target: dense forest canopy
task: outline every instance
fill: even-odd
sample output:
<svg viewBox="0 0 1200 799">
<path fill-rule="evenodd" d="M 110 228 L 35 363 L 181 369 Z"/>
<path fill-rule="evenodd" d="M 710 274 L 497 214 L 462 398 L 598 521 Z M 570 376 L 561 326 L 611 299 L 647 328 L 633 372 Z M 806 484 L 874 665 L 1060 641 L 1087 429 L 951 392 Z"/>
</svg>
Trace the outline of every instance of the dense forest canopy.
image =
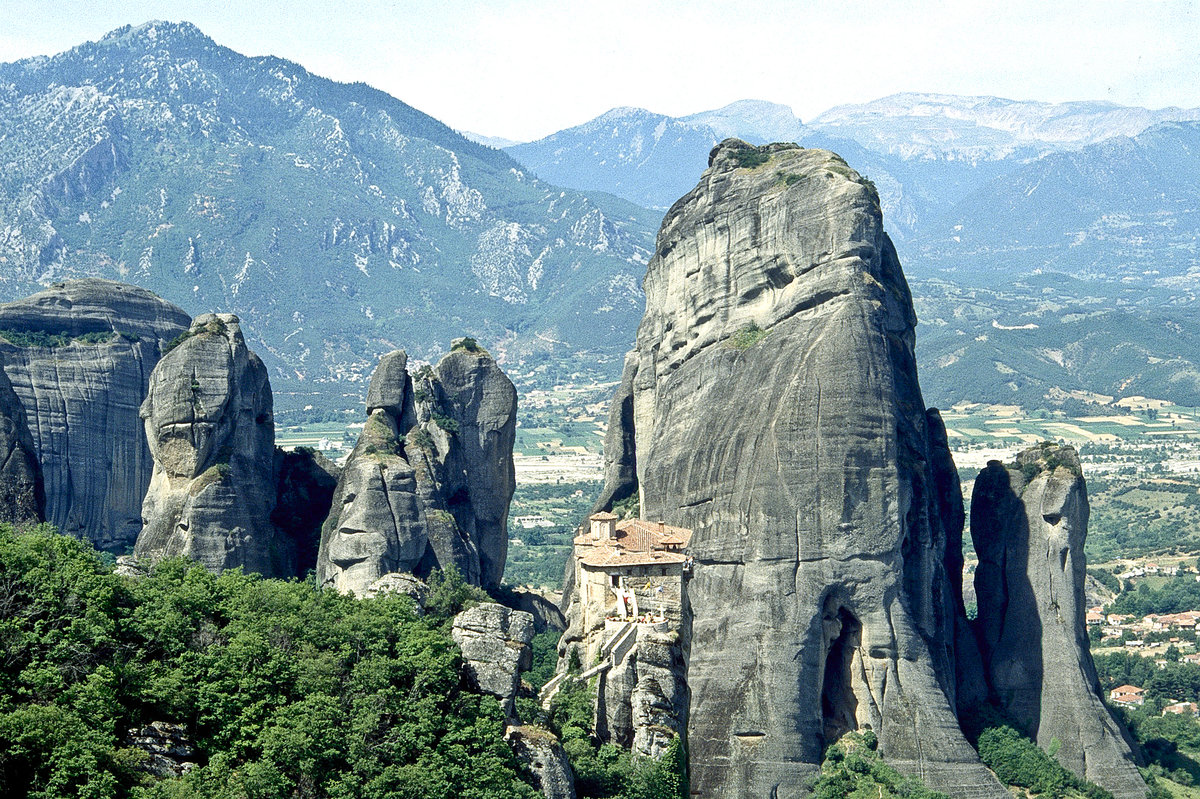
<svg viewBox="0 0 1200 799">
<path fill-rule="evenodd" d="M 417 617 L 409 599 L 392 595 L 362 601 L 296 581 L 267 580 L 233 571 L 217 576 L 184 561 L 167 561 L 141 580 L 115 575 L 86 544 L 43 528 L 25 535 L 0 526 L 0 794 L 5 796 L 154 797 L 489 797 L 536 797 L 502 738 L 503 715 L 495 699 L 473 693 L 461 677 L 460 654 L 446 632 L 444 616 Z M 145 768 L 147 753 L 129 744 L 129 732 L 156 721 L 181 723 L 194 737 L 197 766 L 182 776 L 155 780 Z"/>
</svg>

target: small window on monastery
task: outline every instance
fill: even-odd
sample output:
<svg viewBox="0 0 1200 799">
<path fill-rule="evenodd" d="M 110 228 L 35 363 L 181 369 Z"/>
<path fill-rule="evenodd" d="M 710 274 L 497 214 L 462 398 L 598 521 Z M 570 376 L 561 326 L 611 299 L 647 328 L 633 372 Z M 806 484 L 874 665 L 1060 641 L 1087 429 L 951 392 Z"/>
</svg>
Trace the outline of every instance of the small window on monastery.
<svg viewBox="0 0 1200 799">
<path fill-rule="evenodd" d="M 619 576 L 614 574 L 610 576 L 611 586 L 614 587 L 619 587 Z"/>
<path fill-rule="evenodd" d="M 667 574 L 667 568 L 663 566 L 660 570 L 660 575 L 662 576 L 666 576 Z"/>
</svg>

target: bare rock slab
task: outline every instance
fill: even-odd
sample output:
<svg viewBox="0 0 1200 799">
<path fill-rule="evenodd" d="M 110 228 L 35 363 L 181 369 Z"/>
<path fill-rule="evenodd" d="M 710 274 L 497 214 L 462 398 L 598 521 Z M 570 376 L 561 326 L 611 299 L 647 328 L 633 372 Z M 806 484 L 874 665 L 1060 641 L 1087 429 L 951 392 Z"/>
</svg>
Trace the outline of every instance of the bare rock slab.
<svg viewBox="0 0 1200 799">
<path fill-rule="evenodd" d="M 61 283 L 22 300 L 0 305 L 0 361 L 24 412 L 42 478 L 45 495 L 45 518 L 63 532 L 91 541 L 98 548 L 120 553 L 132 548 L 142 527 L 141 507 L 154 467 L 138 414 L 153 371 L 166 344 L 187 330 L 191 319 L 183 310 L 140 288 L 108 280 L 86 279 Z"/>
<path fill-rule="evenodd" d="M 494 603 L 485 603 L 464 611 L 455 616 L 451 633 L 453 639 L 462 651 L 466 671 L 480 691 L 498 697 L 507 716 L 513 716 L 515 697 L 520 684 L 519 672 L 532 667 L 532 653 L 529 645 L 534 635 L 534 621 L 531 614 Z"/>
</svg>

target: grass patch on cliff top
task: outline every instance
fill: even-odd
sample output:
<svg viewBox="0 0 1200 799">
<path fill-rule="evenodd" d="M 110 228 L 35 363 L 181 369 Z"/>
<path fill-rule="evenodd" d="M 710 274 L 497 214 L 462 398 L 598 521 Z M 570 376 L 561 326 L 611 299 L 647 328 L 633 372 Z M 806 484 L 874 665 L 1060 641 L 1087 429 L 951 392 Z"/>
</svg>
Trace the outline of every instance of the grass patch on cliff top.
<svg viewBox="0 0 1200 799">
<path fill-rule="evenodd" d="M 739 168 L 754 169 L 767 163 L 771 157 L 771 153 L 764 148 L 760 148 L 747 144 L 741 144 L 731 149 L 731 156 Z"/>
<path fill-rule="evenodd" d="M 73 336 L 66 332 L 52 333 L 39 330 L 19 331 L 0 329 L 0 337 L 17 347 L 26 348 L 52 348 L 65 347 L 73 343 L 88 345 L 96 345 L 110 343 L 116 339 L 118 335 L 115 331 L 97 331 Z"/>
<path fill-rule="evenodd" d="M 463 351 L 478 355 L 489 355 L 488 351 L 478 343 L 476 339 L 472 337 L 464 337 L 453 340 L 450 352 Z"/>
</svg>

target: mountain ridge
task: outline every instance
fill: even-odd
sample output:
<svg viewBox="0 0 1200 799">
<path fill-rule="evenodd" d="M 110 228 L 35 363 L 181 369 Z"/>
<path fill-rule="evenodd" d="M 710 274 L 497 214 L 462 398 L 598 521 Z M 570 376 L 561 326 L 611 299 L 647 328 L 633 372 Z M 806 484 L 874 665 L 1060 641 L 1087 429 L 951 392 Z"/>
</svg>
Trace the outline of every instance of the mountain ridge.
<svg viewBox="0 0 1200 799">
<path fill-rule="evenodd" d="M 418 359 L 436 355 L 456 335 L 472 334 L 510 356 L 547 349 L 549 340 L 566 341 L 572 351 L 619 346 L 640 313 L 640 272 L 652 246 L 653 214 L 613 197 L 588 195 L 543 183 L 500 150 L 471 142 L 439 121 L 366 84 L 337 84 L 276 56 L 246 57 L 218 44 L 187 22 L 129 26 L 55 56 L 0 65 L 0 124 L 11 133 L 0 143 L 0 162 L 12 167 L 0 181 L 1 294 L 12 299 L 58 279 L 93 275 L 135 282 L 194 312 L 233 311 L 243 317 L 283 396 L 323 383 L 349 384 L 360 392 L 375 358 L 402 345 Z"/>
</svg>

